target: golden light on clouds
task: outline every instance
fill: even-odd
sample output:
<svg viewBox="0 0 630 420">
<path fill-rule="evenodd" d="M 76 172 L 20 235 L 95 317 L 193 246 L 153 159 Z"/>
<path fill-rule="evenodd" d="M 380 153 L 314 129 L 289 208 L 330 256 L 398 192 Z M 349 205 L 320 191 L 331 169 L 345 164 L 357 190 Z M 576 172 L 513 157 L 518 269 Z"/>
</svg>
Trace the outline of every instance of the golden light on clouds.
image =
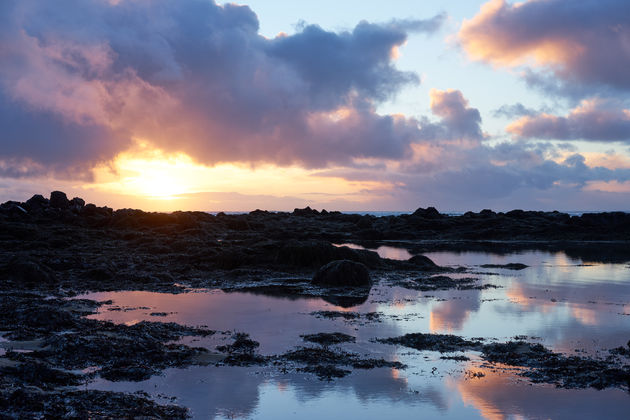
<svg viewBox="0 0 630 420">
<path fill-rule="evenodd" d="M 503 20 L 507 20 L 509 15 L 514 14 L 524 3 L 509 4 L 504 0 L 493 0 L 484 4 L 476 16 L 470 19 L 464 19 L 459 34 L 459 41 L 470 58 L 489 62 L 495 66 L 505 66 L 512 67 L 524 64 L 547 65 L 562 65 L 584 53 L 584 47 L 573 40 L 558 35 L 545 37 L 539 36 L 534 41 L 521 39 L 517 34 L 508 34 L 504 32 Z"/>
<path fill-rule="evenodd" d="M 355 202 L 367 202 L 375 197 L 365 191 L 387 191 L 393 187 L 389 183 L 370 181 L 351 181 L 332 176 L 318 176 L 318 171 L 301 168 L 297 166 L 283 167 L 267 164 L 254 166 L 244 164 L 226 163 L 213 166 L 206 166 L 196 162 L 189 156 L 183 153 L 166 153 L 153 147 L 147 142 L 138 140 L 134 148 L 117 156 L 111 163 L 95 168 L 93 182 L 82 187 L 86 189 L 98 191 L 102 193 L 137 198 L 145 207 L 147 202 L 155 203 L 149 206 L 160 210 L 188 208 L 183 203 L 189 201 L 193 209 L 225 210 L 221 201 L 207 198 L 205 207 L 199 207 L 199 200 L 192 206 L 191 197 L 206 193 L 235 193 L 252 196 L 289 197 L 303 199 L 305 203 L 316 201 L 329 201 L 352 198 Z M 259 207 L 274 210 L 261 203 Z"/>
<path fill-rule="evenodd" d="M 587 191 L 597 191 L 613 193 L 630 193 L 630 181 L 620 182 L 614 180 L 612 181 L 592 181 L 588 182 L 584 189 Z"/>
</svg>

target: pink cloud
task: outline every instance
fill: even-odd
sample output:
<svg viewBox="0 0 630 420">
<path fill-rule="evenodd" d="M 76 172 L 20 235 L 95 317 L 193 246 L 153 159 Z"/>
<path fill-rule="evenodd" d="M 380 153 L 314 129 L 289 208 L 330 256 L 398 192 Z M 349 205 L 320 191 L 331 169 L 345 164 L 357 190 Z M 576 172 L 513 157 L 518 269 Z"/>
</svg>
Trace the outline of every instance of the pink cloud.
<svg viewBox="0 0 630 420">
<path fill-rule="evenodd" d="M 530 138 L 564 140 L 617 141 L 630 142 L 630 110 L 621 108 L 618 103 L 593 99 L 584 101 L 565 116 L 557 116 L 545 113 L 531 116 L 524 116 L 507 126 L 506 131 L 521 137 Z"/>
<path fill-rule="evenodd" d="M 630 64 L 630 31 L 628 25 L 630 18 L 630 3 L 623 0 L 585 0 L 577 1 L 555 0 L 529 0 L 519 3 L 510 4 L 503 0 L 492 0 L 483 5 L 479 13 L 470 20 L 465 20 L 459 32 L 459 39 L 464 49 L 472 59 L 485 61 L 494 65 L 511 67 L 525 64 L 538 68 L 549 70 L 562 80 L 570 82 L 599 84 L 626 89 L 630 88 L 630 78 L 626 70 Z"/>
</svg>

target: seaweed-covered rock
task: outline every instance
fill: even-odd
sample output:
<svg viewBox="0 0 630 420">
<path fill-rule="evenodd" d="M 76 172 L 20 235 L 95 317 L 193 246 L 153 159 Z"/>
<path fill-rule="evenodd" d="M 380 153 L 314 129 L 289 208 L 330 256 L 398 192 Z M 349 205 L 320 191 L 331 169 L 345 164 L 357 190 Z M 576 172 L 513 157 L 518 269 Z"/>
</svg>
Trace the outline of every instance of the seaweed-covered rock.
<svg viewBox="0 0 630 420">
<path fill-rule="evenodd" d="M 355 342 L 356 338 L 352 336 L 339 332 L 332 333 L 323 333 L 300 335 L 304 341 L 315 343 L 324 346 L 328 346 L 342 343 Z"/>
</svg>

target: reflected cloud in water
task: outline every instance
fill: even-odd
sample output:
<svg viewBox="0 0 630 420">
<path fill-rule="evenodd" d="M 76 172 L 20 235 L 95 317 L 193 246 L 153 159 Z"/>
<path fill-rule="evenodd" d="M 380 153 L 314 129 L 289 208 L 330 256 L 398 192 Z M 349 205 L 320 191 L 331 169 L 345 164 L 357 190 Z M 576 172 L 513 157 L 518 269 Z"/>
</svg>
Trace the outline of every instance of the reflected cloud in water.
<svg viewBox="0 0 630 420">
<path fill-rule="evenodd" d="M 347 377 L 331 382 L 320 381 L 312 375 L 297 373 L 282 374 L 270 367 L 247 368 L 206 366 L 167 370 L 164 374 L 141 383 L 113 383 L 101 380 L 89 385 L 96 388 L 131 391 L 142 389 L 155 396 L 161 394 L 177 397 L 177 403 L 191 408 L 196 418 L 256 417 L 277 418 L 296 416 L 306 419 L 338 416 L 342 411 L 347 418 L 417 417 L 464 418 L 574 418 L 578 417 L 623 418 L 630 409 L 630 400 L 622 390 L 564 390 L 542 385 L 532 385 L 511 370 L 493 369 L 474 360 L 466 363 L 440 360 L 440 354 L 375 343 L 373 339 L 396 336 L 411 332 L 433 332 L 506 340 L 518 335 L 533 337 L 557 351 L 573 353 L 576 348 L 597 352 L 625 344 L 630 330 L 627 304 L 630 300 L 630 271 L 625 264 L 604 264 L 584 265 L 564 254 L 534 251 L 500 255 L 477 253 L 446 253 L 426 254 L 442 265 L 467 266 L 481 282 L 502 286 L 497 289 L 422 292 L 375 284 L 370 292 L 352 299 L 284 297 L 239 292 L 201 291 L 177 295 L 143 292 L 97 293 L 82 297 L 113 301 L 113 305 L 105 305 L 92 317 L 126 323 L 142 320 L 176 322 L 223 331 L 244 331 L 261 343 L 260 350 L 262 354 L 279 354 L 304 343 L 299 335 L 320 332 L 342 332 L 356 337 L 356 343 L 344 345 L 344 349 L 377 358 L 400 361 L 409 367 L 404 370 L 383 369 L 355 370 Z M 357 319 L 350 321 L 312 316 L 314 311 L 379 312 L 378 320 Z M 506 264 L 511 262 L 528 264 L 529 268 L 516 272 L 504 269 L 480 269 L 480 264 Z M 226 335 L 218 335 L 191 343 L 213 349 Z M 484 372 L 484 378 L 472 379 L 463 373 L 467 370 Z M 167 312 L 165 317 L 152 317 L 151 312 Z"/>
</svg>

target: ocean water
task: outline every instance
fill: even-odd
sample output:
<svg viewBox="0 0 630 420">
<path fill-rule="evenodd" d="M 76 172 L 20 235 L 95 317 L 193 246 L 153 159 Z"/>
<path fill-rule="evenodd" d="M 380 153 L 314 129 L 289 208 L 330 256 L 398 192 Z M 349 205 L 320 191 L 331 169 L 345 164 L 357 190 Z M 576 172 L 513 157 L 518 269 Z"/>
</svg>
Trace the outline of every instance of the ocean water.
<svg viewBox="0 0 630 420">
<path fill-rule="evenodd" d="M 409 211 L 343 211 L 340 213 L 347 214 L 371 215 L 377 217 L 396 216 L 412 214 L 413 210 Z M 591 214 L 600 213 L 606 211 L 577 211 L 573 210 L 571 211 L 560 211 L 561 213 L 565 213 L 571 216 L 580 216 L 584 214 Z M 440 211 L 440 213 L 449 216 L 461 216 L 466 212 L 458 211 Z M 250 211 L 226 211 L 225 214 L 231 215 L 248 214 Z M 209 214 L 216 215 L 221 212 L 212 211 L 214 212 L 208 212 Z M 270 211 L 273 212 L 282 212 L 280 211 Z M 627 213 L 629 211 L 621 211 Z"/>
<path fill-rule="evenodd" d="M 188 406 L 194 419 L 218 419 L 241 418 L 272 419 L 294 418 L 305 419 L 338 418 L 357 419 L 407 418 L 566 419 L 587 418 L 610 419 L 626 418 L 630 408 L 630 395 L 622 390 L 560 389 L 550 385 L 530 383 L 513 368 L 485 364 L 475 352 L 468 352 L 469 361 L 440 360 L 441 354 L 378 343 L 373 340 L 415 332 L 444 333 L 502 341 L 521 335 L 561 353 L 606 357 L 608 349 L 625 345 L 630 338 L 630 266 L 628 262 L 615 264 L 593 263 L 572 258 L 563 253 L 528 251 L 504 255 L 474 252 L 440 252 L 425 254 L 441 265 L 463 266 L 482 283 L 500 286 L 483 290 L 456 290 L 424 292 L 388 286 L 386 277 L 379 280 L 365 303 L 351 308 L 342 308 L 318 298 L 286 298 L 246 293 L 228 293 L 218 290 L 198 290 L 176 295 L 138 291 L 98 293 L 79 296 L 99 300 L 112 300 L 113 304 L 103 306 L 93 318 L 131 324 L 144 320 L 182 323 L 193 326 L 203 325 L 216 330 L 245 332 L 260 343 L 260 353 L 267 355 L 278 354 L 304 344 L 299 335 L 322 332 L 342 332 L 356 337 L 356 342 L 341 346 L 346 350 L 365 355 L 405 363 L 406 369 L 381 368 L 354 371 L 345 378 L 323 382 L 313 375 L 292 370 L 282 373 L 271 367 L 194 366 L 184 369 L 171 369 L 144 382 L 111 382 L 99 379 L 89 384 L 89 388 L 130 392 L 145 391 L 158 401 Z M 351 311 L 361 314 L 375 312 L 380 315 L 378 321 L 320 318 L 314 312 L 322 310 Z M 228 338 L 224 333 L 207 338 L 188 338 L 185 342 L 213 350 Z M 377 250 L 383 257 L 405 259 L 410 255 L 406 249 L 382 247 Z M 482 268 L 481 264 L 505 264 L 526 263 L 528 268 L 518 271 Z M 151 317 L 151 312 L 167 312 L 167 317 Z M 122 307 L 123 311 L 109 311 L 114 307 Z"/>
</svg>

